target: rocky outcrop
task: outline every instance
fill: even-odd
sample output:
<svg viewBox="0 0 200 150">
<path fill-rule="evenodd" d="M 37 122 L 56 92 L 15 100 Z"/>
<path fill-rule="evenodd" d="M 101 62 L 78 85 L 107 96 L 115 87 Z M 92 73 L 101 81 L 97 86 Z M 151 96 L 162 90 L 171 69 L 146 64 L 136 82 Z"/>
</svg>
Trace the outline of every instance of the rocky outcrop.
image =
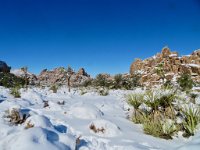
<svg viewBox="0 0 200 150">
<path fill-rule="evenodd" d="M 18 69 L 11 70 L 11 73 L 19 77 L 21 77 L 25 79 L 26 77 L 28 79 L 29 83 L 29 85 L 36 85 L 38 82 L 37 76 L 34 74 L 27 71 L 23 71 L 25 70 L 22 68 Z"/>
<path fill-rule="evenodd" d="M 183 73 L 186 73 L 191 74 L 192 78 L 196 81 L 200 82 L 200 50 L 195 51 L 190 55 L 179 57 L 177 52 L 171 52 L 169 48 L 168 47 L 164 47 L 161 52 L 150 58 L 144 60 L 138 59 L 135 60 L 132 64 L 130 68 L 130 74 L 141 74 L 141 81 L 140 79 L 141 84 L 147 85 L 151 85 L 160 83 L 161 79 L 159 75 L 156 72 L 160 63 L 161 64 L 163 65 L 163 70 L 165 74 L 165 78 L 168 80 L 171 80 L 176 77 Z"/>
<path fill-rule="evenodd" d="M 8 66 L 5 62 L 1 61 L 0 62 L 0 72 L 9 73 L 11 68 L 11 67 Z"/>
<path fill-rule="evenodd" d="M 68 78 L 70 75 L 70 85 L 74 87 L 79 85 L 83 83 L 84 81 L 89 79 L 90 77 L 82 67 L 77 73 L 73 71 L 68 72 L 70 71 L 65 70 L 65 68 L 61 67 L 57 68 L 53 69 L 55 70 L 50 70 L 44 69 L 37 78 L 40 85 L 45 86 L 50 86 L 55 84 L 58 85 L 68 85 Z"/>
</svg>

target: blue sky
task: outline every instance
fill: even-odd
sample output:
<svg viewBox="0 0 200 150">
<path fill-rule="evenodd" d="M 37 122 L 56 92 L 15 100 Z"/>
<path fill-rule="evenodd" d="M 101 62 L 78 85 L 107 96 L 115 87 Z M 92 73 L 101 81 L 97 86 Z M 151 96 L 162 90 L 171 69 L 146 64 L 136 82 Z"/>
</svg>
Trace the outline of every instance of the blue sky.
<svg viewBox="0 0 200 150">
<path fill-rule="evenodd" d="M 136 58 L 144 58 L 149 57 L 160 51 L 166 45 L 182 54 L 189 54 L 194 50 L 200 48 L 200 0 L 0 0 L 0 60 L 4 60 L 13 68 L 18 68 L 24 66 L 28 66 L 30 71 L 38 74 L 43 68 L 51 69 L 60 66 L 66 66 L 70 65 L 77 70 L 83 66 L 89 74 L 96 75 L 97 73 L 106 72 L 111 74 L 128 72 L 131 62 Z"/>
</svg>

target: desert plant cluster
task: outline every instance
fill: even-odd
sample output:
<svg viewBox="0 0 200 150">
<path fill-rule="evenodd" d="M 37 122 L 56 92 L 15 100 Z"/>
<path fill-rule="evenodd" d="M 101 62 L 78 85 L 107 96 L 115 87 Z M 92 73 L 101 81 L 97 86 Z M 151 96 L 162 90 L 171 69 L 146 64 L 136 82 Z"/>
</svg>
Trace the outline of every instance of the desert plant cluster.
<svg viewBox="0 0 200 150">
<path fill-rule="evenodd" d="M 200 122 L 200 109 L 199 105 L 197 105 L 195 100 L 198 96 L 198 94 L 192 92 L 192 88 L 194 84 L 189 75 L 183 73 L 177 81 L 179 86 L 177 87 L 166 88 L 165 86 L 158 87 L 153 89 L 143 91 L 139 93 L 133 93 L 126 96 L 127 101 L 133 108 L 133 114 L 131 118 L 132 121 L 137 124 L 142 124 L 144 132 L 147 134 L 166 139 L 171 139 L 175 136 L 180 132 L 185 137 L 193 136 L 197 129 Z"/>
</svg>

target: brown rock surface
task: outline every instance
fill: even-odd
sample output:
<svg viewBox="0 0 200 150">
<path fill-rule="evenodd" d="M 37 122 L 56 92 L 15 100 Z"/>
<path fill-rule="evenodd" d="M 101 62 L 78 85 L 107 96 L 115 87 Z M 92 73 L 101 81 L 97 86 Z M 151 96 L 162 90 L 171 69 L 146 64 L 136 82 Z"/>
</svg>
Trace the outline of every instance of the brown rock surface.
<svg viewBox="0 0 200 150">
<path fill-rule="evenodd" d="M 163 69 L 166 75 L 165 74 L 166 79 L 171 80 L 175 74 L 175 76 L 182 74 L 180 73 L 187 73 L 191 74 L 193 79 L 197 81 L 200 81 L 200 50 L 195 51 L 190 55 L 179 57 L 177 52 L 171 52 L 169 48 L 168 47 L 164 47 L 161 52 L 150 58 L 144 60 L 138 59 L 135 60 L 131 65 L 130 70 L 130 74 L 140 73 L 141 75 L 141 83 L 143 84 L 148 83 L 146 84 L 151 84 L 160 83 L 157 81 L 162 80 L 157 76 L 155 75 L 157 66 L 161 63 L 163 63 Z"/>
</svg>

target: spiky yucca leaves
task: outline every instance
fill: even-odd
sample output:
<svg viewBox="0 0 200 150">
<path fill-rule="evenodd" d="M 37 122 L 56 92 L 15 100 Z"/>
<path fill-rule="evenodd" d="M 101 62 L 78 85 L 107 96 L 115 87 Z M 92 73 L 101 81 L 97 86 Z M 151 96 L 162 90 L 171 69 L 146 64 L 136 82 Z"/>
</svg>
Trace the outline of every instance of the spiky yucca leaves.
<svg viewBox="0 0 200 150">
<path fill-rule="evenodd" d="M 158 92 L 153 91 L 149 91 L 147 92 L 146 92 L 145 96 L 145 100 L 144 102 L 147 106 L 151 108 L 151 112 L 153 115 L 155 120 L 155 116 L 157 116 L 155 115 L 160 116 L 159 108 L 160 104 L 160 99 L 159 101 L 160 95 Z"/>
<path fill-rule="evenodd" d="M 138 94 L 131 94 L 127 95 L 127 101 L 130 105 L 134 107 L 134 114 L 133 121 L 136 123 L 142 123 L 144 119 L 145 115 L 146 114 L 141 111 L 139 111 L 139 106 L 143 103 L 144 99 L 144 94 L 140 94 L 140 93 Z"/>
<path fill-rule="evenodd" d="M 183 123 L 184 128 L 186 132 L 186 137 L 187 135 L 190 136 L 192 135 L 193 136 L 197 127 L 197 126 L 200 122 L 200 110 L 199 108 L 195 109 L 194 108 L 190 108 L 186 111 L 183 111 L 183 113 L 185 116 L 185 121 Z"/>
<path fill-rule="evenodd" d="M 144 132 L 147 134 L 151 135 L 155 137 L 158 137 L 166 139 L 172 139 L 172 135 L 177 131 L 176 128 L 176 127 L 174 122 L 170 122 L 170 123 L 166 120 L 160 121 L 162 120 L 156 120 L 152 119 L 152 116 L 148 116 L 144 122 L 143 127 Z"/>
</svg>

